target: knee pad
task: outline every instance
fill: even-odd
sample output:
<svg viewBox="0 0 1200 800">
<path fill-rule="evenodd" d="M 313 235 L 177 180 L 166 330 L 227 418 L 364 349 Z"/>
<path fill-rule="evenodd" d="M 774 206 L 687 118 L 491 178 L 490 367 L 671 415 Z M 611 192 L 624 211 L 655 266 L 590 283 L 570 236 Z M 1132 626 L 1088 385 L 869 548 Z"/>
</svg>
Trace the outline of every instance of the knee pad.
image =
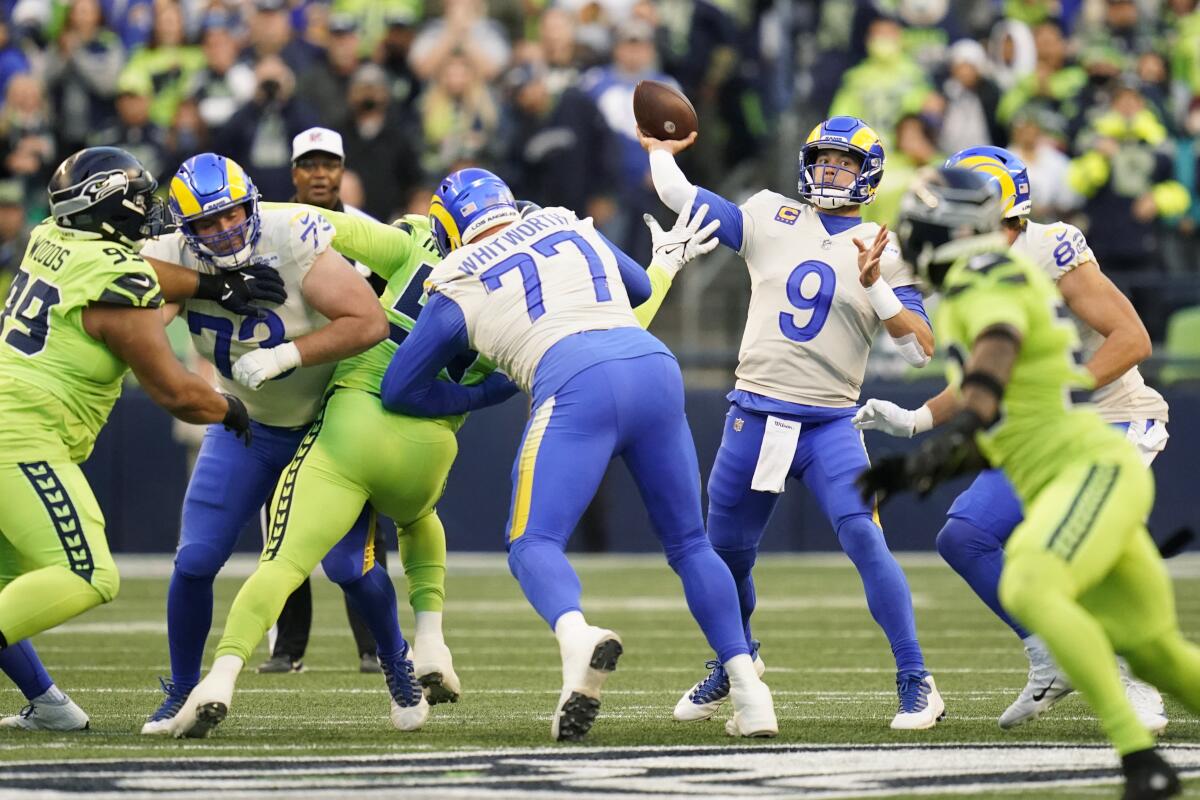
<svg viewBox="0 0 1200 800">
<path fill-rule="evenodd" d="M 687 534 L 672 542 L 663 541 L 662 544 L 668 564 L 674 569 L 677 562 L 696 553 L 714 549 L 702 529 L 698 529 Z"/>
<path fill-rule="evenodd" d="M 864 561 L 882 556 L 890 556 L 882 531 L 869 515 L 857 515 L 845 519 L 838 525 L 837 532 L 838 542 L 846 554 L 856 565 Z"/>
<path fill-rule="evenodd" d="M 322 568 L 327 578 L 338 585 L 343 585 L 354 581 L 364 576 L 362 557 L 357 558 L 345 553 L 339 553 L 331 550 L 321 561 Z"/>
<path fill-rule="evenodd" d="M 952 566 L 967 558 L 991 551 L 1003 550 L 1001 543 L 993 537 L 973 524 L 964 520 L 952 517 L 945 522 L 936 539 L 936 548 L 943 559 Z"/>
<path fill-rule="evenodd" d="M 201 579 L 214 579 L 228 558 L 229 553 L 222 552 L 210 545 L 198 543 L 192 543 L 182 547 L 177 551 L 174 564 L 177 572 L 188 578 Z"/>
</svg>

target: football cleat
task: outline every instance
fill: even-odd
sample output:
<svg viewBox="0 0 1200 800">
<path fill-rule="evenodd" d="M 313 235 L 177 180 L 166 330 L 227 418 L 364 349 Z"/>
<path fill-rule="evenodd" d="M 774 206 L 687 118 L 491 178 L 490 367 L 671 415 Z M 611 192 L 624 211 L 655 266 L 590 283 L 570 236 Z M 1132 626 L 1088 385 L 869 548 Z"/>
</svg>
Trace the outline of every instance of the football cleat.
<svg viewBox="0 0 1200 800">
<path fill-rule="evenodd" d="M 1127 697 L 1141 723 L 1153 734 L 1161 735 L 1169 724 L 1161 694 L 1152 686 L 1134 678 L 1124 659 L 1118 659 L 1121 680 Z"/>
<path fill-rule="evenodd" d="M 191 692 L 179 711 L 171 720 L 171 735 L 177 738 L 206 738 L 227 716 L 232 701 L 233 683 L 221 679 L 211 671 Z"/>
<path fill-rule="evenodd" d="M 411 653 L 416 677 L 424 689 L 424 693 L 429 704 L 433 705 L 447 702 L 456 703 L 461 695 L 461 684 L 454 670 L 451 653 L 444 643 L 437 644 L 423 643 L 419 650 L 414 648 Z"/>
<path fill-rule="evenodd" d="M 365 674 L 380 674 L 382 670 L 378 656 L 373 653 L 365 653 L 361 655 L 359 668 L 359 672 Z"/>
<path fill-rule="evenodd" d="M 945 706 L 932 677 L 928 672 L 898 672 L 896 681 L 899 700 L 899 708 L 889 727 L 896 730 L 917 730 L 933 728 L 945 715 Z"/>
<path fill-rule="evenodd" d="M 188 698 L 189 692 L 178 690 L 173 683 L 160 677 L 160 686 L 166 696 L 156 711 L 150 715 L 140 731 L 142 735 L 171 735 L 171 722 Z"/>
<path fill-rule="evenodd" d="M 1073 691 L 1073 687 L 1064 674 L 1060 671 L 1046 648 L 1039 643 L 1025 648 L 1029 663 L 1028 680 L 1018 697 L 1002 714 L 999 719 L 999 727 L 1006 730 L 1036 719 Z"/>
<path fill-rule="evenodd" d="M 732 718 L 726 721 L 726 734 L 733 736 L 760 738 L 769 738 L 778 735 L 778 724 L 773 705 L 773 700 L 768 686 L 760 680 L 753 685 L 743 690 L 732 689 L 730 693 L 735 711 Z"/>
<path fill-rule="evenodd" d="M 424 695 L 423 688 L 416 678 L 412 661 L 407 657 L 408 649 L 401 658 L 389 661 L 381 659 L 381 666 L 391 697 L 390 719 L 394 727 L 402 731 L 415 731 L 422 727 L 429 715 L 429 704 Z"/>
<path fill-rule="evenodd" d="M 706 720 L 712 717 L 729 696 L 730 686 L 728 675 L 720 662 L 714 659 L 706 662 L 705 667 L 711 671 L 706 678 L 696 684 L 682 696 L 676 705 L 673 714 L 675 720 L 685 722 Z M 765 671 L 765 665 L 759 655 L 760 642 L 754 639 L 751 643 L 751 654 L 757 675 L 761 678 Z"/>
<path fill-rule="evenodd" d="M 67 732 L 88 729 L 90 725 L 89 717 L 81 708 L 68 697 L 62 703 L 31 702 L 18 714 L 0 719 L 0 727 L 13 729 Z"/>
<path fill-rule="evenodd" d="M 620 637 L 612 631 L 593 626 L 588 626 L 572 636 L 570 641 L 559 643 L 562 660 L 563 686 L 551 725 L 551 737 L 557 741 L 580 741 L 593 726 L 599 710 L 601 688 L 616 666 L 623 649 Z"/>
<path fill-rule="evenodd" d="M 1172 766 L 1162 758 L 1156 750 L 1150 749 L 1128 754 L 1122 757 L 1122 767 L 1126 780 L 1122 800 L 1156 800 L 1173 797 L 1182 793 L 1182 786 L 1178 775 Z"/>
<path fill-rule="evenodd" d="M 290 656 L 284 655 L 273 656 L 264 662 L 257 668 L 257 672 L 261 674 L 276 674 L 299 673 L 304 671 L 304 666 L 302 660 L 293 660 Z"/>
</svg>

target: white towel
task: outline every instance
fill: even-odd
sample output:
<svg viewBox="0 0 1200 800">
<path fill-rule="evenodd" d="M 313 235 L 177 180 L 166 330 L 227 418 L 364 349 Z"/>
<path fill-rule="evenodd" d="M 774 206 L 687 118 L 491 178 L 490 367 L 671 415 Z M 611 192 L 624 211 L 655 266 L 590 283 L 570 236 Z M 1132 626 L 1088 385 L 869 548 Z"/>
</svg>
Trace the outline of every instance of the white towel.
<svg viewBox="0 0 1200 800">
<path fill-rule="evenodd" d="M 801 423 L 768 415 L 756 468 L 752 479 L 751 490 L 782 494 L 794 458 L 801 429 Z"/>
</svg>

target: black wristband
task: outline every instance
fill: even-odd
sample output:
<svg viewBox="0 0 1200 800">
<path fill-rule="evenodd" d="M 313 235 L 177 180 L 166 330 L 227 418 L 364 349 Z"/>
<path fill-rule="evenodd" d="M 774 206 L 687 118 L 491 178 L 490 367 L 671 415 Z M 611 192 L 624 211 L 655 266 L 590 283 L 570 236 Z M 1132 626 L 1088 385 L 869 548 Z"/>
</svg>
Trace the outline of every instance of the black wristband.
<svg viewBox="0 0 1200 800">
<path fill-rule="evenodd" d="M 249 425 L 249 421 L 248 412 L 243 402 L 237 397 L 231 394 L 223 393 L 228 405 L 228 410 L 221 423 L 228 429 L 238 431 L 245 430 Z"/>
<path fill-rule="evenodd" d="M 225 277 L 217 274 L 212 274 L 198 273 L 197 287 L 193 296 L 195 299 L 208 300 L 220 300 L 225 290 Z"/>
<path fill-rule="evenodd" d="M 960 386 L 963 390 L 970 384 L 991 393 L 998 404 L 1002 402 L 1005 388 L 1004 384 L 991 374 L 980 370 L 974 370 L 963 376 Z"/>
</svg>

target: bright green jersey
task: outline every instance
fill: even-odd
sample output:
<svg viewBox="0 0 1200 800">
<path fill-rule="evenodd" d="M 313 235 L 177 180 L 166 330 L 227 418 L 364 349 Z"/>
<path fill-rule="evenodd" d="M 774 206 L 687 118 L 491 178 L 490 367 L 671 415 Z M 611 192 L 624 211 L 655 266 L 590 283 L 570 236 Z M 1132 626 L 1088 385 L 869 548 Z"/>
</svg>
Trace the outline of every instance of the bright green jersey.
<svg viewBox="0 0 1200 800">
<path fill-rule="evenodd" d="M 1094 381 L 1081 365 L 1077 332 L 1052 281 L 1028 259 L 1010 252 L 988 252 L 960 260 L 949 270 L 943 290 L 943 302 L 938 306 L 935 330 L 951 351 L 949 383 L 956 385 L 961 379 L 961 367 L 979 333 L 994 325 L 1009 325 L 1021 334 L 1021 347 L 1002 401 L 1000 419 L 991 429 L 978 435 L 979 448 L 994 466 L 1001 467 L 1027 505 L 1047 483 L 1070 466 L 1130 445 L 1090 407 L 1073 406 L 1072 395 L 1076 390 L 1092 388 Z"/>
<path fill-rule="evenodd" d="M 331 385 L 359 389 L 378 395 L 382 379 L 395 352 L 411 330 L 426 300 L 424 284 L 434 265 L 441 260 L 432 240 L 428 219 L 418 215 L 408 215 L 392 226 L 362 216 L 322 209 L 321 213 L 336 228 L 332 245 L 339 253 L 364 265 L 388 282 L 380 300 L 389 318 L 390 332 L 388 338 L 363 353 L 340 362 L 333 375 Z M 455 359 L 438 377 L 465 385 L 473 385 L 483 380 L 495 367 L 472 351 Z M 456 428 L 465 417 L 452 417 Z"/>
<path fill-rule="evenodd" d="M 86 459 L 116 400 L 127 365 L 83 329 L 83 310 L 93 302 L 137 308 L 159 308 L 163 301 L 156 275 L 148 264 L 132 250 L 110 241 L 84 238 L 47 220 L 33 230 L 24 259 L 13 281 L 0 321 L 0 461 L 28 460 L 31 454 L 67 453 L 75 463 Z"/>
</svg>

